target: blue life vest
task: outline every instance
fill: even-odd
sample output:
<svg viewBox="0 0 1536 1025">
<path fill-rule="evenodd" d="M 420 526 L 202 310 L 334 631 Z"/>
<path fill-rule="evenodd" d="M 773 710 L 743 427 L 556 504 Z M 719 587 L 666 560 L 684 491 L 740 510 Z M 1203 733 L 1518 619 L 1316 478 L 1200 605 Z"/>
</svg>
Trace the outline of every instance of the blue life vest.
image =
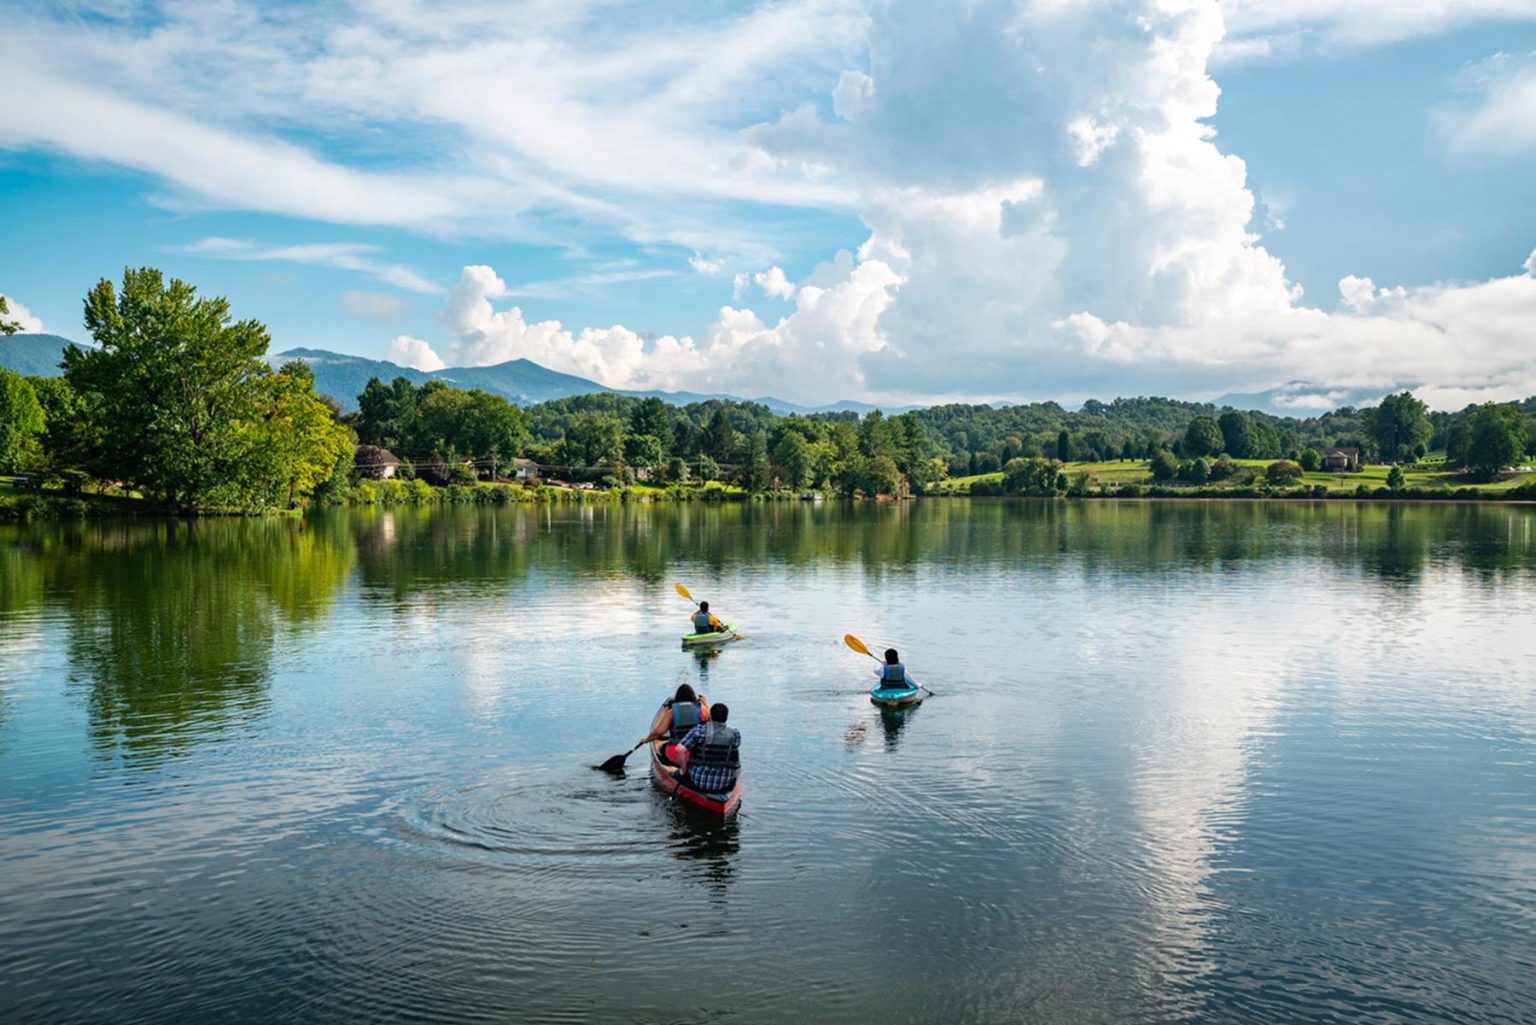
<svg viewBox="0 0 1536 1025">
<path fill-rule="evenodd" d="M 883 685 L 890 688 L 907 687 L 912 686 L 907 682 L 904 665 L 900 663 L 890 664 L 882 664 L 880 678 Z"/>
<path fill-rule="evenodd" d="M 702 720 L 697 703 L 691 702 L 678 702 L 674 701 L 671 705 L 672 715 L 672 725 L 669 732 L 671 741 L 675 743 L 681 741 L 693 727 L 699 725 Z"/>
<path fill-rule="evenodd" d="M 740 764 L 736 730 L 727 725 L 710 721 L 705 727 L 704 740 L 698 751 L 692 755 L 690 765 L 694 761 L 706 766 L 721 766 L 739 770 Z"/>
<path fill-rule="evenodd" d="M 712 617 L 709 613 L 700 612 L 693 616 L 693 623 L 696 633 L 702 633 L 713 632 L 714 628 L 711 621 Z"/>
</svg>

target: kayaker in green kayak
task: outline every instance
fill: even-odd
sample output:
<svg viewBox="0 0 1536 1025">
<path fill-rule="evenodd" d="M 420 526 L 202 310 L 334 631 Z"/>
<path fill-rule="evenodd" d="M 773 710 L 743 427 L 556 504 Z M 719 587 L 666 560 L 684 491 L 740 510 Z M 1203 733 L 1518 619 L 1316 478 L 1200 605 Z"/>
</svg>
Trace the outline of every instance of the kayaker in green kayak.
<svg viewBox="0 0 1536 1025">
<path fill-rule="evenodd" d="M 898 652 L 895 648 L 885 650 L 885 663 L 872 670 L 881 682 L 881 689 L 897 690 L 905 688 L 915 689 L 919 686 L 900 661 Z"/>
<path fill-rule="evenodd" d="M 698 611 L 692 616 L 692 623 L 695 634 L 717 633 L 726 631 L 726 626 L 716 617 L 710 613 L 708 601 L 698 603 Z"/>
</svg>

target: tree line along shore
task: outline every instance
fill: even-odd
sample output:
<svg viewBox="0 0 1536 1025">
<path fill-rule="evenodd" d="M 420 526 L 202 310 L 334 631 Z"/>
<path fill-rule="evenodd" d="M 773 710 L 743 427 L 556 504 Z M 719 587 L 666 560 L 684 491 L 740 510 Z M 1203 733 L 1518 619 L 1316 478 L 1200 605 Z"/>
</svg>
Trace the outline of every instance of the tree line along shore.
<svg viewBox="0 0 1536 1025">
<path fill-rule="evenodd" d="M 1052 402 L 997 406 L 950 404 L 899 413 L 779 415 L 760 403 L 719 399 L 674 406 L 660 398 L 598 393 L 519 407 L 501 396 L 435 381 L 370 380 L 352 409 L 316 391 L 313 373 L 302 360 L 268 364 L 269 332 L 256 320 L 235 321 L 225 299 L 201 297 L 193 286 L 143 267 L 125 271 L 120 286 L 104 278 L 86 295 L 84 322 L 95 346 L 65 350 L 61 378 L 25 377 L 0 369 L 0 472 L 13 486 L 0 489 L 0 517 L 78 517 L 95 513 L 249 513 L 330 505 L 479 504 L 550 501 L 734 500 L 820 496 L 894 499 L 915 496 L 1536 498 L 1536 398 L 1435 412 L 1407 391 L 1374 405 L 1297 418 L 1160 398 L 1090 401 L 1074 412 Z M 0 334 L 15 331 L 0 310 Z"/>
</svg>

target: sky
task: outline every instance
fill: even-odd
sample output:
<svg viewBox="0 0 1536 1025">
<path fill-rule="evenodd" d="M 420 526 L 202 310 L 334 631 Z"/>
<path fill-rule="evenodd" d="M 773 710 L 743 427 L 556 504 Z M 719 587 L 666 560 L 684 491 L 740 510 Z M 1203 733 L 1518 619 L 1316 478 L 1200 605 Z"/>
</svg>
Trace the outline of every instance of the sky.
<svg viewBox="0 0 1536 1025">
<path fill-rule="evenodd" d="M 951 4 L 865 0 L 638 4 L 585 0 L 429 4 L 406 0 L 288 3 L 0 0 L 0 289 L 25 327 L 83 339 L 81 299 L 98 279 L 150 264 L 268 325 L 276 352 L 304 345 L 433 369 L 525 358 L 614 387 L 766 395 L 802 402 L 1064 401 L 1146 394 L 1201 399 L 1265 393 L 1272 407 L 1306 413 L 1409 388 L 1438 408 L 1536 395 L 1536 0 L 973 0 Z"/>
</svg>

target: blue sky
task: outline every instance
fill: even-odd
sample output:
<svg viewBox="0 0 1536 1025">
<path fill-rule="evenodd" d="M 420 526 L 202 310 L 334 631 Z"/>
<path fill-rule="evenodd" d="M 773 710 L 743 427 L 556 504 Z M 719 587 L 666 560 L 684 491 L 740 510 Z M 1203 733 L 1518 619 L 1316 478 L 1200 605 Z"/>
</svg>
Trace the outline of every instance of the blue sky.
<svg viewBox="0 0 1536 1025">
<path fill-rule="evenodd" d="M 80 338 L 79 301 L 94 280 L 146 263 L 187 279 L 270 326 L 275 348 L 320 347 L 429 367 L 524 357 L 616 386 L 771 393 L 802 401 L 1080 398 L 1149 393 L 1202 397 L 1275 388 L 1299 411 L 1410 386 L 1439 406 L 1536 394 L 1536 202 L 1536 0 L 1254 3 L 1207 0 L 980 0 L 965 7 L 851 0 L 676 4 L 659 23 L 651 6 L 583 2 L 461 3 L 445 11 L 404 0 L 302 5 L 102 2 L 2 5 L 0 109 L 0 288 L 33 326 Z"/>
</svg>

